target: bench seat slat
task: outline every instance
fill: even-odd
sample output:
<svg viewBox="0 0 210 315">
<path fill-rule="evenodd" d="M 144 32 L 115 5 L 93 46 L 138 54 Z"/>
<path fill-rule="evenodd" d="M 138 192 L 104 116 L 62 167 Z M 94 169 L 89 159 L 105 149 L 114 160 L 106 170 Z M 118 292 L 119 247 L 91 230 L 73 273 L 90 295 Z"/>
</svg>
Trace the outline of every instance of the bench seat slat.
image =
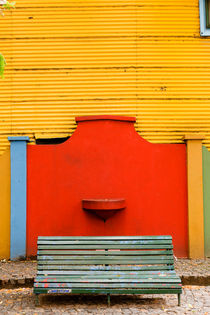
<svg viewBox="0 0 210 315">
<path fill-rule="evenodd" d="M 177 277 L 170 277 L 166 278 L 162 277 L 151 277 L 153 276 L 148 277 L 148 276 L 144 278 L 144 277 L 137 278 L 129 277 L 125 278 L 115 277 L 111 277 L 107 274 L 106 278 L 96 277 L 67 277 L 58 277 L 60 276 L 54 277 L 37 277 L 34 282 L 40 283 L 44 282 L 45 283 L 54 282 L 58 283 L 62 282 L 79 283 L 101 283 L 99 282 L 106 283 L 124 283 L 122 282 L 129 283 L 181 283 L 181 280 Z"/>
<path fill-rule="evenodd" d="M 81 275 L 88 276 L 103 276 L 107 277 L 107 271 L 84 271 L 78 270 L 78 271 L 58 270 L 45 270 L 39 271 L 38 269 L 37 274 L 38 275 L 53 275 L 51 274 L 60 275 L 83 276 Z M 164 275 L 169 276 L 176 276 L 176 274 L 174 270 L 170 271 L 108 271 L 108 275 L 111 276 L 116 276 L 114 275 L 121 276 L 138 276 L 145 277 L 150 275 L 154 275 L 160 276 Z"/>
<path fill-rule="evenodd" d="M 92 276 L 132 276 L 144 277 L 155 276 L 161 277 L 165 276 L 170 277 L 174 276 L 178 277 L 175 271 L 174 270 L 170 271 L 122 271 L 85 271 L 81 270 L 75 271 L 67 271 L 63 270 L 59 271 L 58 270 L 54 271 L 50 270 L 44 270 L 42 271 L 38 271 L 40 275 L 41 274 L 43 273 L 44 275 L 52 273 L 53 274 L 54 272 L 61 276 L 61 278 L 63 274 L 66 276 L 83 276 L 87 277 Z M 39 276 L 42 277 L 44 276 Z"/>
<path fill-rule="evenodd" d="M 135 280 L 138 279 L 158 279 L 163 281 L 161 282 L 167 281 L 163 279 L 165 279 L 169 280 L 173 279 L 181 281 L 179 277 L 175 276 L 168 277 L 160 276 L 144 275 L 146 276 L 134 275 L 95 275 L 94 277 L 94 275 L 86 277 L 81 275 L 71 275 L 71 277 L 69 277 L 69 275 L 62 274 L 63 278 L 67 279 L 71 282 L 70 280 L 72 279 L 79 280 L 81 279 L 86 280 L 90 279 L 94 280 L 99 279 L 105 279 L 103 280 L 110 279 L 116 280 L 131 279 Z M 36 280 L 36 282 L 48 282 L 48 279 L 52 278 L 59 282 L 61 282 L 62 281 L 58 280 L 62 278 L 61 275 L 52 275 L 54 274 L 46 275 L 43 274 L 39 275 L 38 273 Z"/>
<path fill-rule="evenodd" d="M 91 283 L 67 283 L 63 282 L 59 283 L 49 283 L 51 284 L 45 283 L 36 283 L 35 281 L 34 286 L 36 288 L 44 288 L 48 287 L 57 288 L 180 288 L 181 284 L 173 283 L 175 284 L 159 283 L 142 283 L 144 284 L 136 283 L 124 283 L 126 282 L 120 283 L 97 283 L 99 282 Z"/>
<path fill-rule="evenodd" d="M 142 275 L 138 274 L 132 275 L 127 274 L 123 275 L 104 274 L 96 275 L 89 275 L 87 276 L 79 274 L 75 275 L 63 274 L 37 274 L 36 282 L 37 281 L 39 281 L 41 279 L 48 279 L 52 277 L 58 279 L 64 277 L 67 279 L 79 278 L 80 279 L 124 279 L 149 279 L 147 278 L 156 279 L 165 279 L 163 278 L 172 279 L 180 279 L 178 276 L 174 275 L 169 276 L 160 275 L 156 275 L 156 276 L 151 274 L 149 275 Z"/>
<path fill-rule="evenodd" d="M 162 265 L 140 266 L 119 266 L 121 265 L 114 266 L 94 265 L 96 266 L 90 265 L 76 265 L 78 266 L 70 265 L 61 265 L 63 264 L 57 265 L 39 265 L 38 263 L 38 270 L 88 270 L 86 271 L 90 270 L 94 271 L 98 270 L 128 270 L 133 271 L 152 270 L 174 270 L 174 265 Z"/>
</svg>

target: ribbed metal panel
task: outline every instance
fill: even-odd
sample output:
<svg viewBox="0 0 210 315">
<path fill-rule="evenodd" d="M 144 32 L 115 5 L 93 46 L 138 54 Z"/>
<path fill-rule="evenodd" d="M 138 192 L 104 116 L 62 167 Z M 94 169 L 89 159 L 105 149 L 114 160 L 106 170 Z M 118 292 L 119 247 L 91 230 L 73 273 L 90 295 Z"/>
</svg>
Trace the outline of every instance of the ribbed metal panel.
<svg viewBox="0 0 210 315">
<path fill-rule="evenodd" d="M 148 6 L 140 7 L 135 6 L 127 7 L 111 7 L 104 7 L 62 8 L 26 8 L 17 10 L 12 14 L 14 27 L 12 34 L 16 38 L 28 37 L 32 38 L 49 37 L 47 38 L 62 37 L 71 37 L 75 38 L 80 37 L 103 36 L 124 36 L 145 35 L 154 36 L 165 35 L 167 29 L 167 35 L 174 35 L 191 36 L 196 33 L 199 23 L 197 10 L 193 7 L 187 7 L 183 6 L 178 8 L 164 7 L 157 6 L 155 7 Z M 11 34 L 10 21 L 6 19 L 2 25 L 2 30 L 6 36 Z M 151 24 L 156 26 L 151 29 Z M 173 10 L 173 16 L 171 14 Z"/>
<path fill-rule="evenodd" d="M 6 77 L 4 81 L 0 80 L 0 154 L 9 144 L 7 140 L 8 135 L 29 135 L 33 140 L 35 136 L 45 137 L 66 136 L 71 134 L 75 128 L 74 117 L 78 115 L 111 114 L 137 116 L 136 130 L 146 139 L 152 142 L 167 143 L 179 143 L 186 132 L 199 132 L 205 134 L 204 144 L 210 149 L 210 40 L 199 36 L 199 15 L 198 0 L 179 0 L 175 1 L 153 0 L 89 0 L 36 0 L 30 1 L 18 0 L 16 10 L 6 13 L 0 24 L 0 47 L 7 60 Z"/>
</svg>

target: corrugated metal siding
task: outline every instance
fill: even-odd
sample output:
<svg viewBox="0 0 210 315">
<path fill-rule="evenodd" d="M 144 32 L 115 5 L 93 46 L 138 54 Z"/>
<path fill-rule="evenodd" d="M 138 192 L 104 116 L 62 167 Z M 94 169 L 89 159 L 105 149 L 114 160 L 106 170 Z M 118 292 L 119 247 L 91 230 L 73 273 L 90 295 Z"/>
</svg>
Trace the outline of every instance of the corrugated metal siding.
<svg viewBox="0 0 210 315">
<path fill-rule="evenodd" d="M 200 132 L 206 135 L 205 144 L 210 149 L 210 40 L 199 36 L 199 15 L 198 0 L 135 0 L 35 0 L 31 1 L 17 0 L 17 10 L 7 13 L 0 21 L 0 47 L 8 62 L 5 81 L 0 81 L 0 153 L 8 146 L 7 135 L 26 134 L 33 138 L 37 134 L 49 136 L 65 136 L 72 133 L 75 128 L 74 117 L 78 115 L 109 114 L 132 115 L 137 117 L 136 129 L 141 135 L 151 142 L 172 143 L 182 142 L 182 136 L 188 132 Z"/>
</svg>

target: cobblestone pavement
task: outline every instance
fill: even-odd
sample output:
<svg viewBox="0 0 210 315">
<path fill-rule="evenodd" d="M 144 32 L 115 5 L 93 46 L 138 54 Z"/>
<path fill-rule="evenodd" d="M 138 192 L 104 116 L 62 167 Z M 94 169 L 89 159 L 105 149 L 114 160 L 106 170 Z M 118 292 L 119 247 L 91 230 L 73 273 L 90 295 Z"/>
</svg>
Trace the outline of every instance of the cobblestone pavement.
<svg viewBox="0 0 210 315">
<path fill-rule="evenodd" d="M 180 307 L 177 306 L 177 295 L 152 295 L 130 296 L 111 296 L 111 307 L 107 308 L 107 301 L 106 296 L 85 295 L 75 296 L 49 296 L 45 295 L 41 297 L 41 306 L 35 308 L 34 301 L 34 297 L 31 288 L 7 289 L 0 290 L 0 315 L 8 314 L 15 315 L 25 314 L 29 315 L 50 314 L 69 314 L 82 315 L 93 314 L 100 315 L 104 314 L 109 315 L 113 314 L 114 315 L 145 314 L 149 315 L 162 314 L 193 314 L 206 315 L 210 314 L 210 286 L 200 287 L 202 286 L 184 286 Z"/>
<path fill-rule="evenodd" d="M 1 261 L 0 266 L 0 279 L 5 280 L 12 278 L 16 279 L 33 278 L 35 277 L 36 273 L 37 265 L 36 261 L 19 261 L 15 262 L 5 261 L 6 262 Z"/>
<path fill-rule="evenodd" d="M 195 275 L 196 276 L 210 276 L 210 258 L 206 258 L 206 259 L 199 260 L 193 259 L 194 260 L 188 259 L 179 259 L 175 260 L 175 268 L 177 272 L 180 276 L 191 276 Z"/>
<path fill-rule="evenodd" d="M 0 264 L 0 279 L 6 280 L 7 279 L 13 278 L 15 279 L 34 278 L 36 274 L 36 271 L 37 265 L 36 261 L 20 261 L 16 262 L 4 261 L 6 262 L 1 261 Z M 210 258 L 209 258 L 201 260 L 179 259 L 175 261 L 175 266 L 177 273 L 181 276 L 210 276 Z"/>
</svg>

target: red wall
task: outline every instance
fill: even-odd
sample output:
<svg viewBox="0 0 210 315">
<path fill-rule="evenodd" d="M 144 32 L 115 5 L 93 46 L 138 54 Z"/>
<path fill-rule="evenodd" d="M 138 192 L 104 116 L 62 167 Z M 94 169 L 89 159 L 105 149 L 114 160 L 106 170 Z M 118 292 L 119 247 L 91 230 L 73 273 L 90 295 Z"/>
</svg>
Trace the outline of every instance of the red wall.
<svg viewBox="0 0 210 315">
<path fill-rule="evenodd" d="M 38 235 L 170 235 L 174 237 L 175 254 L 179 257 L 188 257 L 187 224 L 187 195 L 186 172 L 186 148 L 184 144 L 152 144 L 143 139 L 136 133 L 132 121 L 124 121 L 112 119 L 81 120 L 76 130 L 70 139 L 63 144 L 55 145 L 40 145 L 28 146 L 27 217 L 27 256 L 36 255 L 36 241 Z M 82 200 L 90 198 L 125 198 L 127 207 L 110 218 L 106 222 L 82 209 Z"/>
</svg>

